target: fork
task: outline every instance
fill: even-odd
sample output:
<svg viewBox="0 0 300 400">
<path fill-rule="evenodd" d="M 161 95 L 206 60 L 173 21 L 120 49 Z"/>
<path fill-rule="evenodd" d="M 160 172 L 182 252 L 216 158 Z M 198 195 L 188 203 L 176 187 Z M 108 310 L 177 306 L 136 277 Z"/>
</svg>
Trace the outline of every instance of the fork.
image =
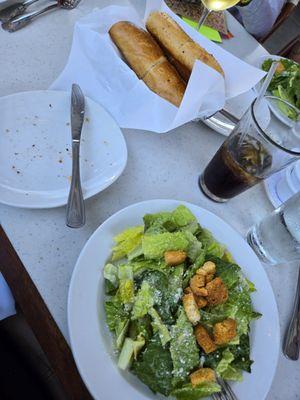
<svg viewBox="0 0 300 400">
<path fill-rule="evenodd" d="M 300 345 L 300 270 L 299 268 L 298 276 L 298 280 L 296 292 L 292 317 L 288 328 L 286 334 L 284 341 L 283 350 L 284 355 L 289 359 L 294 361 L 299 359 Z"/>
<path fill-rule="evenodd" d="M 3 23 L 7 22 L 12 19 L 24 13 L 28 7 L 34 3 L 41 0 L 27 0 L 24 2 L 18 2 L 8 6 L 0 11 L 0 21 Z"/>
<path fill-rule="evenodd" d="M 236 396 L 232 390 L 230 386 L 227 382 L 220 378 L 217 378 L 217 381 L 219 385 L 220 385 L 222 390 L 218 393 L 214 393 L 212 396 L 213 400 L 238 400 Z"/>
<path fill-rule="evenodd" d="M 69 9 L 74 9 L 79 4 L 81 0 L 60 0 L 55 3 L 48 6 L 40 10 L 32 12 L 14 19 L 8 21 L 2 24 L 3 29 L 10 32 L 14 32 L 26 26 L 39 16 L 47 12 L 58 8 Z"/>
</svg>

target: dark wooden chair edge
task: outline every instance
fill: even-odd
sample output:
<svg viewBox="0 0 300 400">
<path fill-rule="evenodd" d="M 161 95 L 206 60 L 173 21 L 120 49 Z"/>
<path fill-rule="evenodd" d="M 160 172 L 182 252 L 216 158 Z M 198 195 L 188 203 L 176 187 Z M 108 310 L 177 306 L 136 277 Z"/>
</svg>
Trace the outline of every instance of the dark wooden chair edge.
<svg viewBox="0 0 300 400">
<path fill-rule="evenodd" d="M 0 269 L 12 292 L 14 297 L 49 361 L 68 398 L 75 400 L 88 400 L 92 399 L 80 376 L 74 361 L 72 353 L 65 339 L 59 329 L 51 314 L 23 264 L 9 240 L 2 226 L 0 224 Z"/>
<path fill-rule="evenodd" d="M 279 28 L 283 23 L 293 12 L 297 6 L 297 5 L 292 2 L 287 2 L 284 6 L 281 12 L 272 28 L 270 32 L 262 38 L 261 37 L 260 41 L 262 44 Z"/>
</svg>

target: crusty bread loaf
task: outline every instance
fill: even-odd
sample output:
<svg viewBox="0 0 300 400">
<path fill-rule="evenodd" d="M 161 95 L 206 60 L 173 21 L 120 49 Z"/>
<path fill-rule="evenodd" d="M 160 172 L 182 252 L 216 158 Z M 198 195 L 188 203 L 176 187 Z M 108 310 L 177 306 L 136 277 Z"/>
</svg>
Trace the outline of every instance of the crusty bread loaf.
<svg viewBox="0 0 300 400">
<path fill-rule="evenodd" d="M 221 67 L 215 58 L 204 49 L 192 40 L 172 18 L 167 13 L 161 12 L 152 12 L 147 19 L 146 25 L 147 29 L 165 51 L 171 63 L 172 61 L 185 80 L 191 74 L 195 61 L 199 60 L 217 71 L 224 76 L 224 73 Z"/>
<path fill-rule="evenodd" d="M 176 70 L 167 60 L 163 52 L 159 46 L 149 33 L 139 28 L 130 22 L 120 21 L 111 27 L 109 33 L 112 39 L 130 66 L 137 75 L 139 79 L 143 79 L 146 85 L 153 91 L 179 108 L 185 91 L 186 85 Z"/>
<path fill-rule="evenodd" d="M 179 107 L 183 97 L 186 88 L 185 84 L 176 71 L 172 65 L 166 60 L 164 62 L 156 64 L 146 75 L 143 80 L 148 87 L 153 91 L 176 106 Z"/>
</svg>

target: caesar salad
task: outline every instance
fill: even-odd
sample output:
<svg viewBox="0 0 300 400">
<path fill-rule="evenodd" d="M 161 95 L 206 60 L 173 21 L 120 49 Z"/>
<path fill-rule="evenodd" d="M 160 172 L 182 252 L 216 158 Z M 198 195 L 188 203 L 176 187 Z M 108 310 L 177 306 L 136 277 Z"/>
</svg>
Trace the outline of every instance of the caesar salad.
<svg viewBox="0 0 300 400">
<path fill-rule="evenodd" d="M 244 277 L 241 270 L 225 247 L 216 241 L 210 232 L 202 227 L 187 207 L 181 205 L 172 211 L 165 211 L 155 214 L 144 215 L 144 225 L 130 227 L 116 236 L 111 258 L 104 268 L 106 324 L 113 335 L 114 346 L 118 359 L 118 367 L 122 370 L 128 370 L 136 376 L 155 393 L 172 396 L 180 400 L 197 400 L 222 390 L 217 382 L 217 377 L 233 381 L 243 381 L 243 371 L 251 373 L 250 344 L 250 322 L 262 316 L 252 308 L 251 294 L 255 289 L 254 284 Z"/>
</svg>

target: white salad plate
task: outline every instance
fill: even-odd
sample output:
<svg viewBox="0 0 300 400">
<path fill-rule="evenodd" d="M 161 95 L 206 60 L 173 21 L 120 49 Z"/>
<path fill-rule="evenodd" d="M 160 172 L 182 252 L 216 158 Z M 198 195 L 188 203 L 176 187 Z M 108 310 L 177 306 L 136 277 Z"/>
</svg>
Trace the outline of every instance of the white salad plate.
<svg viewBox="0 0 300 400">
<path fill-rule="evenodd" d="M 154 213 L 171 210 L 182 204 L 186 205 L 194 214 L 202 226 L 210 230 L 216 239 L 227 246 L 236 261 L 241 267 L 246 277 L 256 284 L 257 291 L 252 296 L 254 309 L 264 316 L 251 324 L 251 357 L 254 361 L 251 375 L 245 372 L 243 382 L 231 384 L 238 398 L 242 400 L 264 400 L 270 388 L 276 368 L 280 345 L 280 332 L 277 306 L 271 286 L 265 271 L 257 257 L 243 238 L 229 225 L 217 216 L 202 208 L 188 203 L 175 200 L 151 200 L 132 205 L 118 212 L 106 220 L 94 233 L 84 247 L 77 261 L 70 284 L 68 300 L 68 323 L 71 345 L 76 364 L 87 387 L 96 400 L 116 400 L 121 396 L 123 400 L 132 400 L 161 399 L 166 398 L 154 394 L 130 372 L 121 372 L 116 366 L 116 356 L 113 351 L 111 334 L 106 326 L 104 306 L 104 281 L 102 273 L 103 267 L 110 257 L 113 244 L 113 237 L 126 228 L 143 223 L 143 216 L 148 213 Z"/>
<path fill-rule="evenodd" d="M 46 90 L 19 93 L 0 98 L 0 157 L 1 161 L 0 178 L 0 202 L 12 206 L 28 208 L 49 208 L 65 205 L 67 201 L 72 170 L 72 157 L 70 119 L 70 93 Z M 126 144 L 121 131 L 115 121 L 101 106 L 90 99 L 86 98 L 85 122 L 83 127 L 81 149 L 81 175 L 84 197 L 88 198 L 103 190 L 115 181 L 124 170 L 127 160 L 127 151 Z"/>
</svg>

